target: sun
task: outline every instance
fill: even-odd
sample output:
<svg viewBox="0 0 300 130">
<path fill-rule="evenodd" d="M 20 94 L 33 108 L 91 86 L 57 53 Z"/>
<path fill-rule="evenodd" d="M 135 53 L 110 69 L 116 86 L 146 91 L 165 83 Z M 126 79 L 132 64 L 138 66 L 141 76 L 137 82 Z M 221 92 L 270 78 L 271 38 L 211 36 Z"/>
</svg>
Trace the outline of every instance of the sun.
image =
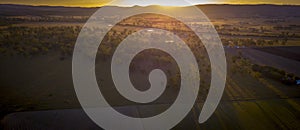
<svg viewBox="0 0 300 130">
<path fill-rule="evenodd" d="M 111 0 L 90 0 L 88 1 L 84 1 L 86 2 L 84 6 L 87 7 L 99 7 L 108 5 L 113 1 Z"/>
<path fill-rule="evenodd" d="M 180 6 L 189 6 L 197 4 L 199 4 L 199 0 L 198 1 L 194 0 L 171 0 L 173 1 L 167 0 L 114 0 L 109 3 L 109 5 L 126 6 L 135 6 L 133 5 L 146 6 L 152 5 L 167 6 L 177 7 Z"/>
</svg>

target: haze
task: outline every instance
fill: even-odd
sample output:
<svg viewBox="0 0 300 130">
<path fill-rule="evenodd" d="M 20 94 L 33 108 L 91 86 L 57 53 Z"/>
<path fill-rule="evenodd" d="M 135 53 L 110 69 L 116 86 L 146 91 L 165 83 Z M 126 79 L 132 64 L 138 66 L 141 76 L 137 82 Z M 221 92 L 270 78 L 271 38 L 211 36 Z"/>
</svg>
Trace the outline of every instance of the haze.
<svg viewBox="0 0 300 130">
<path fill-rule="evenodd" d="M 285 1 L 279 0 L 186 0 L 189 2 L 188 3 L 176 1 L 172 0 L 170 3 L 171 0 L 118 0 L 114 1 L 108 0 L 65 0 L 38 0 L 40 1 L 34 0 L 25 0 L 27 1 L 21 0 L 0 0 L 0 4 L 19 4 L 34 5 L 38 5 L 59 6 L 69 6 L 90 7 L 97 7 L 105 5 L 129 6 L 138 5 L 142 6 L 153 5 L 175 6 L 186 6 L 192 4 L 277 4 L 282 5 L 280 4 L 289 5 L 300 5 L 300 1 L 298 0 L 283 0 Z"/>
</svg>

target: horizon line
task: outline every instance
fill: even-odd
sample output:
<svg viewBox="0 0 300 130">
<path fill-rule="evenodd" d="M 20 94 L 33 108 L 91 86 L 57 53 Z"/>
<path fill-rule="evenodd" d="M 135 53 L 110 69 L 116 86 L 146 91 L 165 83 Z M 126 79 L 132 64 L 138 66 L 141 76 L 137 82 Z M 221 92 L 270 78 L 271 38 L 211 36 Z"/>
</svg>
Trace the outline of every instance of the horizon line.
<svg viewBox="0 0 300 130">
<path fill-rule="evenodd" d="M 265 3 L 260 3 L 256 4 L 250 3 L 214 3 L 202 4 L 198 4 L 186 6 L 172 6 L 158 5 L 152 4 L 154 5 L 144 5 L 146 6 L 140 5 L 130 5 L 126 6 L 122 5 L 110 5 L 92 6 L 75 6 L 69 5 L 71 6 L 65 5 L 55 5 L 37 4 L 20 4 L 14 3 L 16 4 L 10 3 L 0 3 L 0 5 L 15 5 L 24 6 L 41 7 L 57 7 L 74 8 L 92 8 L 109 7 L 137 7 L 135 6 L 142 7 L 156 6 L 171 7 L 182 7 L 197 6 L 214 5 L 218 6 L 225 5 L 243 6 L 247 6 L 264 5 L 283 6 L 300 6 L 300 4 L 279 4 L 273 3 L 275 4 Z"/>
</svg>

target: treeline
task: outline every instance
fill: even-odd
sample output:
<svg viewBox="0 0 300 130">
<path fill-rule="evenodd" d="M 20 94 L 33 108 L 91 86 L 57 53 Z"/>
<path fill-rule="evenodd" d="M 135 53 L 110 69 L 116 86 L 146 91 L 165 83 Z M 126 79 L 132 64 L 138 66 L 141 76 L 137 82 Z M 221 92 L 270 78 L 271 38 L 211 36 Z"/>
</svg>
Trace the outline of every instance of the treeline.
<svg viewBox="0 0 300 130">
<path fill-rule="evenodd" d="M 7 55 L 17 55 L 30 56 L 40 54 L 45 54 L 51 50 L 59 50 L 62 55 L 69 55 L 72 53 L 73 47 L 76 41 L 77 36 L 82 27 L 78 26 L 68 26 L 46 27 L 41 26 L 37 27 L 33 27 L 13 26 L 8 27 L 0 29 L 1 33 L 0 34 L 0 53 Z"/>
<path fill-rule="evenodd" d="M 221 39 L 224 46 L 231 47 L 252 47 L 269 46 L 279 46 L 286 45 L 288 40 L 289 39 L 280 39 L 270 40 L 260 39 L 244 38 L 223 38 Z"/>
<path fill-rule="evenodd" d="M 81 29 L 81 26 L 14 26 L 10 25 L 5 27 L 0 28 L 0 53 L 6 55 L 22 55 L 27 56 L 39 54 L 45 54 L 51 50 L 59 50 L 63 56 L 71 54 L 78 35 Z M 222 42 L 225 47 L 248 47 L 267 46 L 286 45 L 289 38 L 267 39 L 241 38 L 232 38 L 222 37 Z M 110 54 L 110 49 L 115 47 L 128 35 L 132 33 L 136 29 L 128 29 L 122 26 L 114 28 L 109 32 L 107 33 L 107 37 L 106 41 L 108 42 L 106 51 Z M 191 32 L 179 31 L 173 31 L 176 35 L 180 35 L 183 40 L 190 46 L 190 48 L 196 52 L 203 47 L 196 43 L 201 42 Z M 97 27 L 93 28 L 86 28 L 87 34 L 95 35 L 104 31 L 102 28 Z"/>
<path fill-rule="evenodd" d="M 5 17 L 1 17 L 0 15 L 0 26 L 8 25 L 13 24 L 23 23 L 30 22 L 72 22 L 85 23 L 88 19 L 90 17 L 84 16 L 21 16 Z M 4 23 L 6 24 L 3 24 Z"/>
</svg>

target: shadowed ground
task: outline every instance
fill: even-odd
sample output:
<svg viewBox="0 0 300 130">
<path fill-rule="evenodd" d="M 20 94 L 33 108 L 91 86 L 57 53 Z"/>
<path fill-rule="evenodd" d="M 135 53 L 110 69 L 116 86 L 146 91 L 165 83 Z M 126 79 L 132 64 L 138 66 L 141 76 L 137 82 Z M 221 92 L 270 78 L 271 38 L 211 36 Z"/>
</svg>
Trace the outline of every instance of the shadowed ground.
<svg viewBox="0 0 300 130">
<path fill-rule="evenodd" d="M 1 122 L 1 126 L 5 129 L 23 129 L 27 128 L 32 129 L 99 129 L 84 113 L 80 108 L 78 103 L 72 86 L 71 71 L 69 67 L 71 59 L 66 59 L 62 61 L 58 60 L 56 56 L 51 54 L 51 58 L 47 59 L 42 56 L 30 60 L 14 59 L 4 60 L 1 67 L 1 72 L 5 72 L 6 77 L 2 77 L 2 83 L 9 87 L 3 89 L 0 93 L 2 101 L 19 102 L 21 106 L 9 106 L 14 109 L 18 108 L 18 111 L 29 111 L 27 112 L 19 112 L 6 115 Z M 211 118 L 206 122 L 202 124 L 197 124 L 200 109 L 201 111 L 202 101 L 198 100 L 196 105 L 184 120 L 173 129 L 296 129 L 300 128 L 300 109 L 299 102 L 300 90 L 299 86 L 287 86 L 278 81 L 268 78 L 256 78 L 246 73 L 232 73 L 230 67 L 225 91 L 221 103 Z M 243 55 L 258 63 L 268 65 L 281 65 L 279 67 L 292 66 L 300 63 L 294 60 L 267 53 L 252 49 L 237 49 L 226 50 L 228 56 L 237 54 L 238 50 L 242 51 Z M 170 105 L 168 99 L 164 102 L 144 105 L 131 106 L 120 104 L 114 108 L 124 114 L 135 115 L 135 117 L 143 117 L 152 113 L 158 113 L 165 109 Z M 35 80 L 30 80 L 23 76 L 22 74 L 29 74 L 37 79 Z M 10 67 L 14 67 L 18 75 L 10 73 Z M 13 84 L 21 84 L 25 85 L 22 87 L 18 87 Z M 40 64 L 44 64 L 48 69 L 44 69 Z M 7 95 L 15 95 L 10 100 Z M 12 82 L 7 79 L 19 79 Z M 267 60 L 257 60 L 263 57 Z M 16 64 L 21 61 L 23 65 Z M 266 59 L 277 59 L 271 61 Z M 47 66 L 51 62 L 51 67 Z M 36 65 L 41 67 L 32 67 Z M 228 58 L 230 66 L 230 58 Z M 200 94 L 200 98 L 204 96 Z M 17 88 L 10 88 L 15 86 Z"/>
</svg>

